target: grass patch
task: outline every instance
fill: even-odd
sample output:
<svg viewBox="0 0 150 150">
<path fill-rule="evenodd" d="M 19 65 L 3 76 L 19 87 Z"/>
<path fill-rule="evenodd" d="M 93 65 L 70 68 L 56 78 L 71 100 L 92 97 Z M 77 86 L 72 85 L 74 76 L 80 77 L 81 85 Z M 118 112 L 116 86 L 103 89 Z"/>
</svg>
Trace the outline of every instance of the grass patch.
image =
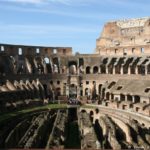
<svg viewBox="0 0 150 150">
<path fill-rule="evenodd" d="M 27 113 L 30 113 L 36 111 L 40 111 L 48 109 L 52 109 L 63 108 L 67 108 L 67 104 L 47 104 L 49 105 L 40 106 L 27 109 L 25 109 L 18 111 L 12 112 L 1 114 L 0 115 L 0 122 L 4 121 L 11 118 L 11 117 L 15 117 L 19 115 L 23 115 Z"/>
</svg>

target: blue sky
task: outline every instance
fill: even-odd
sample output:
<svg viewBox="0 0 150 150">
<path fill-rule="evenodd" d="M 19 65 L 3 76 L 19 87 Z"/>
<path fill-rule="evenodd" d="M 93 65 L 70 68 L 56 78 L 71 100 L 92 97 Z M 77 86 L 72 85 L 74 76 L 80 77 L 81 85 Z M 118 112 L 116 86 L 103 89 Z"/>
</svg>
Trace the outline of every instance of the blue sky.
<svg viewBox="0 0 150 150">
<path fill-rule="evenodd" d="M 0 0 L 0 43 L 31 45 L 48 46 L 66 46 L 73 47 L 74 52 L 87 53 L 93 53 L 95 49 L 96 45 L 96 39 L 100 36 L 103 26 L 107 21 L 114 20 L 124 19 L 129 18 L 134 18 L 145 17 L 150 16 L 150 0 Z"/>
</svg>

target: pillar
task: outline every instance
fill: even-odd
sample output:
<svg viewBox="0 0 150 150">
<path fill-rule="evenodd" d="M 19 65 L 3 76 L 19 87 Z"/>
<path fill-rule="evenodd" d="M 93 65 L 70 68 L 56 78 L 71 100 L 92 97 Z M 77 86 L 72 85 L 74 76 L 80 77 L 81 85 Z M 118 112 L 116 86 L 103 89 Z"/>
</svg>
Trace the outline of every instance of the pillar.
<svg viewBox="0 0 150 150">
<path fill-rule="evenodd" d="M 123 74 L 123 66 L 121 64 L 120 73 L 122 76 Z"/>
<path fill-rule="evenodd" d="M 128 67 L 128 72 L 129 76 L 131 74 L 131 70 L 129 65 Z"/>
<path fill-rule="evenodd" d="M 108 74 L 108 66 L 106 66 L 106 74 Z"/>
<path fill-rule="evenodd" d="M 127 101 L 127 95 L 125 95 L 125 101 Z"/>
<path fill-rule="evenodd" d="M 80 85 L 77 85 L 77 98 L 80 97 Z"/>
<path fill-rule="evenodd" d="M 138 66 L 136 66 L 135 69 L 135 74 L 138 74 Z"/>
<path fill-rule="evenodd" d="M 135 98 L 136 97 L 132 96 L 132 102 L 135 103 Z"/>
<path fill-rule="evenodd" d="M 115 74 L 115 66 L 113 66 L 113 74 Z"/>
<path fill-rule="evenodd" d="M 98 73 L 101 74 L 101 67 L 99 67 Z"/>
<path fill-rule="evenodd" d="M 69 96 L 69 84 L 67 84 L 66 87 L 66 96 L 70 97 Z"/>
<path fill-rule="evenodd" d="M 145 75 L 149 74 L 148 73 L 147 65 L 145 65 Z"/>
</svg>

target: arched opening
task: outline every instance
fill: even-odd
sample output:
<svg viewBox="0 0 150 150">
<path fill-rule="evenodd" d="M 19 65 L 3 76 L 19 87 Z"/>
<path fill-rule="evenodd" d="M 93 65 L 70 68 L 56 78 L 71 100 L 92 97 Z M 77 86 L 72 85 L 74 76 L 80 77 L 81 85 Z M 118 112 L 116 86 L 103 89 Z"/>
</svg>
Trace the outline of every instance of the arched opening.
<svg viewBox="0 0 150 150">
<path fill-rule="evenodd" d="M 36 48 L 36 54 L 39 54 L 40 53 L 40 49 L 38 48 Z"/>
<path fill-rule="evenodd" d="M 78 62 L 73 61 L 69 62 L 69 73 L 75 75 L 73 74 L 77 74 L 77 63 Z"/>
<path fill-rule="evenodd" d="M 99 109 L 97 107 L 95 110 L 96 114 L 100 113 L 99 112 Z"/>
<path fill-rule="evenodd" d="M 125 101 L 125 95 L 124 94 L 120 94 L 120 101 Z"/>
<path fill-rule="evenodd" d="M 58 70 L 60 70 L 59 66 L 60 66 L 59 60 L 56 56 L 54 59 L 53 57 L 53 72 L 55 73 L 59 73 L 60 71 Z"/>
<path fill-rule="evenodd" d="M 146 88 L 145 90 L 145 94 L 146 93 L 150 92 L 150 88 Z"/>
<path fill-rule="evenodd" d="M 90 100 L 91 98 L 91 92 L 90 88 L 86 88 L 85 91 L 85 96 L 87 96 L 87 99 Z"/>
<path fill-rule="evenodd" d="M 47 57 L 44 58 L 44 63 L 46 64 L 47 72 L 48 73 L 52 73 L 52 67 L 50 63 L 50 59 Z"/>
<path fill-rule="evenodd" d="M 75 84 L 71 84 L 69 88 L 69 97 L 72 98 L 76 98 L 77 96 L 77 86 Z"/>
<path fill-rule="evenodd" d="M 47 85 L 45 84 L 43 84 L 45 97 L 47 98 L 48 96 Z"/>
<path fill-rule="evenodd" d="M 88 88 L 86 88 L 85 91 L 85 96 L 89 95 L 88 94 Z"/>
<path fill-rule="evenodd" d="M 81 112 L 82 113 L 87 113 L 86 110 L 82 109 Z"/>
<path fill-rule="evenodd" d="M 56 94 L 56 98 L 58 101 L 58 97 L 61 96 L 61 88 L 58 87 L 58 89 L 57 87 L 55 92 Z"/>
<path fill-rule="evenodd" d="M 93 74 L 97 74 L 98 72 L 98 67 L 96 66 L 94 66 L 93 70 Z"/>
<path fill-rule="evenodd" d="M 109 89 L 113 87 L 116 83 L 117 82 L 113 81 L 109 84 L 108 89 Z"/>
<path fill-rule="evenodd" d="M 108 91 L 106 94 L 106 100 L 110 100 L 110 93 Z"/>
<path fill-rule="evenodd" d="M 98 90 L 98 94 L 101 95 L 102 84 L 99 84 Z"/>
<path fill-rule="evenodd" d="M 5 50 L 4 46 L 1 46 L 1 51 L 3 52 Z"/>
<path fill-rule="evenodd" d="M 92 123 L 93 123 L 94 115 L 94 113 L 91 109 L 90 114 L 90 118 Z"/>
<path fill-rule="evenodd" d="M 132 96 L 131 95 L 127 95 L 127 101 L 133 102 L 132 101 Z"/>
<path fill-rule="evenodd" d="M 46 64 L 50 64 L 50 61 L 48 57 L 45 57 L 44 60 Z"/>
<path fill-rule="evenodd" d="M 105 88 L 103 88 L 102 91 L 102 99 L 106 98 L 105 97 Z"/>
<path fill-rule="evenodd" d="M 22 55 L 23 51 L 22 53 L 22 48 L 19 48 L 18 51 L 18 55 Z"/>
<path fill-rule="evenodd" d="M 111 93 L 111 100 L 114 100 L 114 95 L 115 94 Z"/>
<path fill-rule="evenodd" d="M 57 54 L 57 49 L 53 49 L 53 54 Z"/>
<path fill-rule="evenodd" d="M 150 62 L 149 65 L 147 67 L 147 74 L 150 74 Z"/>
<path fill-rule="evenodd" d="M 140 96 L 136 95 L 134 97 L 134 102 L 136 103 L 140 103 Z"/>
<path fill-rule="evenodd" d="M 101 68 L 101 72 L 102 74 L 106 74 L 106 67 L 103 63 L 100 67 Z"/>
<path fill-rule="evenodd" d="M 92 67 L 88 66 L 86 68 L 86 74 L 90 74 L 91 72 L 91 68 Z"/>
</svg>

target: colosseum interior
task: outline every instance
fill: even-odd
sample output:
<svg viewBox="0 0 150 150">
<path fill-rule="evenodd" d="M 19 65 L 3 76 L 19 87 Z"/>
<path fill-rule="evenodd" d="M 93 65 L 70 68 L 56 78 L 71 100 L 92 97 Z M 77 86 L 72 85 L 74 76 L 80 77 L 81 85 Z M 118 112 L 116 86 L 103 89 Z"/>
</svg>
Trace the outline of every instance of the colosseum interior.
<svg viewBox="0 0 150 150">
<path fill-rule="evenodd" d="M 72 47 L 52 47 L 30 46 L 6 44 L 0 44 L 0 149 L 17 148 L 40 148 L 81 149 L 135 149 L 139 148 L 144 149 L 150 149 L 150 18 L 139 18 L 137 19 L 121 20 L 106 23 L 100 36 L 96 41 L 96 46 L 95 53 L 91 54 L 79 54 L 81 53 L 72 54 Z"/>
</svg>

